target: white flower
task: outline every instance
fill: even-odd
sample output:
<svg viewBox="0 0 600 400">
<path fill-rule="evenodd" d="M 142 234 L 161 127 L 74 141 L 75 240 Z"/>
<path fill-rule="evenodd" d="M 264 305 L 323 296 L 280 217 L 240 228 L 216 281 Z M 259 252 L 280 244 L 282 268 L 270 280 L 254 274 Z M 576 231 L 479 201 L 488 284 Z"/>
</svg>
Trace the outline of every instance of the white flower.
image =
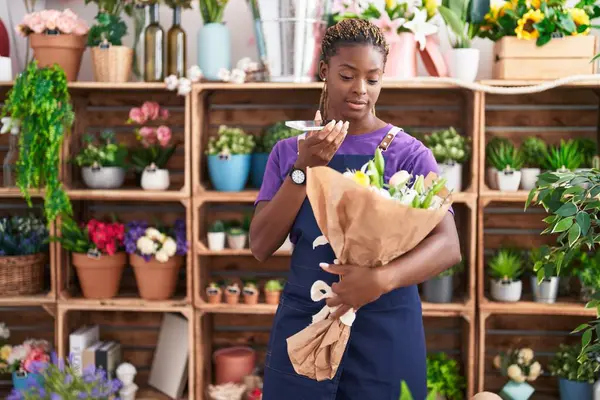
<svg viewBox="0 0 600 400">
<path fill-rule="evenodd" d="M 521 369 L 519 366 L 513 364 L 513 365 L 509 366 L 507 370 L 507 374 L 510 379 L 518 383 L 521 383 L 525 381 L 525 377 L 524 377 Z"/>
<path fill-rule="evenodd" d="M 527 378 L 528 381 L 533 381 L 537 379 L 540 376 L 541 372 L 541 365 L 536 361 L 530 366 L 529 375 Z"/>
<path fill-rule="evenodd" d="M 402 170 L 401 171 L 397 171 L 394 175 L 393 174 L 389 181 L 390 186 L 398 187 L 399 186 L 404 186 L 409 180 L 411 176 L 411 174 L 406 171 Z"/>
<path fill-rule="evenodd" d="M 10 336 L 10 331 L 8 328 L 5 323 L 0 323 L 0 339 L 8 339 Z"/>
<path fill-rule="evenodd" d="M 524 348 L 519 351 L 518 356 L 518 357 L 522 359 L 525 364 L 528 364 L 533 360 L 534 354 L 533 350 L 529 348 Z"/>
<path fill-rule="evenodd" d="M 248 70 L 252 61 L 249 57 L 244 57 L 237 62 L 236 68 L 241 70 L 244 71 Z"/>
<path fill-rule="evenodd" d="M 399 200 L 401 204 L 406 205 L 410 205 L 414 199 L 418 194 L 414 189 L 408 189 L 402 193 L 400 198 Z"/>
<path fill-rule="evenodd" d="M 28 347 L 27 347 L 23 345 L 20 345 L 13 347 L 12 351 L 7 361 L 8 364 L 13 364 L 22 360 L 27 356 L 28 352 Z"/>
<path fill-rule="evenodd" d="M 415 40 L 419 43 L 421 52 L 425 49 L 426 41 L 426 36 L 436 33 L 438 30 L 437 26 L 427 22 L 427 9 L 420 9 L 415 12 L 414 18 L 410 21 L 404 24 L 404 26 L 415 34 Z"/>
<path fill-rule="evenodd" d="M 136 245 L 137 247 L 143 255 L 152 255 L 156 251 L 157 247 L 153 240 L 146 236 L 141 236 L 137 241 Z"/>
<path fill-rule="evenodd" d="M 259 64 L 256 62 L 251 62 L 248 66 L 247 70 L 252 71 L 256 71 L 260 69 Z"/>
<path fill-rule="evenodd" d="M 171 237 L 167 237 L 162 246 L 161 251 L 164 251 L 170 257 L 174 256 L 176 252 L 177 248 L 177 244 L 176 243 Z"/>
<path fill-rule="evenodd" d="M 217 76 L 220 80 L 227 82 L 230 81 L 231 74 L 230 71 L 224 68 L 222 68 L 218 71 Z"/>
<path fill-rule="evenodd" d="M 145 236 L 152 240 L 160 240 L 163 234 L 158 230 L 155 228 L 149 227 L 151 228 L 147 228 L 145 232 Z"/>
<path fill-rule="evenodd" d="M 231 74 L 231 80 L 233 83 L 240 84 L 244 83 L 246 78 L 246 74 L 244 70 L 238 69 L 234 69 Z"/>
<path fill-rule="evenodd" d="M 185 78 L 181 78 L 179 81 L 178 90 L 178 95 L 182 96 L 186 96 L 187 94 L 191 92 L 192 87 L 192 83 L 189 79 Z"/>
<path fill-rule="evenodd" d="M 176 75 L 169 75 L 169 76 L 165 78 L 165 82 L 167 89 L 168 90 L 173 91 L 178 88 L 177 87 L 179 82 L 179 80 Z"/>
<path fill-rule="evenodd" d="M 17 119 L 14 119 L 10 117 L 5 117 L 0 120 L 2 123 L 2 127 L 0 130 L 0 134 L 4 134 L 10 131 L 11 134 L 15 135 L 19 133 L 20 129 L 21 121 Z"/>
<path fill-rule="evenodd" d="M 187 72 L 187 78 L 193 82 L 195 83 L 200 81 L 203 76 L 203 74 L 199 66 L 197 65 L 193 65 L 195 66 L 190 67 Z"/>
<path fill-rule="evenodd" d="M 169 257 L 169 255 L 163 250 L 165 249 L 162 249 L 156 253 L 155 256 L 156 260 L 159 262 L 164 263 L 168 261 Z"/>
</svg>

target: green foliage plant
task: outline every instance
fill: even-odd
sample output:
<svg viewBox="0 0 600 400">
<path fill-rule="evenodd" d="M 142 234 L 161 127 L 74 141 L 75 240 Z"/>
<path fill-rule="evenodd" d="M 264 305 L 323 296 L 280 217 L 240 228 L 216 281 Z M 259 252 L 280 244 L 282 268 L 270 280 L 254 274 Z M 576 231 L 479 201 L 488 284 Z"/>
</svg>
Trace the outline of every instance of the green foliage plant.
<svg viewBox="0 0 600 400">
<path fill-rule="evenodd" d="M 213 233 L 221 233 L 226 231 L 225 225 L 222 220 L 217 220 L 209 227 L 208 232 Z"/>
<path fill-rule="evenodd" d="M 567 170 L 572 171 L 580 167 L 585 161 L 585 155 L 580 148 L 579 142 L 572 140 L 566 141 L 562 139 L 559 145 L 550 146 L 546 159 L 546 169 L 552 171 L 565 171 Z"/>
<path fill-rule="evenodd" d="M 427 355 L 427 388 L 429 392 L 434 392 L 448 400 L 462 400 L 464 397 L 464 392 L 466 385 L 466 379 L 461 375 L 459 365 L 457 361 L 448 357 L 445 353 L 436 353 Z"/>
<path fill-rule="evenodd" d="M 91 251 L 95 250 L 95 246 L 89 235 L 87 227 L 81 226 L 71 218 L 66 217 L 61 220 L 61 235 L 51 237 L 51 241 L 59 242 L 64 249 L 73 253 L 77 253 L 86 254 Z"/>
<path fill-rule="evenodd" d="M 199 0 L 199 8 L 204 24 L 213 23 L 222 23 L 223 15 L 225 7 L 227 6 L 228 0 Z"/>
<path fill-rule="evenodd" d="M 484 17 L 490 7 L 490 2 L 482 0 L 442 0 L 442 4 L 438 10 L 446 25 L 453 33 L 455 37 L 451 44 L 453 48 L 470 48 L 472 39 L 478 35 L 479 27 L 484 21 Z"/>
<path fill-rule="evenodd" d="M 588 358 L 584 360 L 578 359 L 582 349 L 581 344 L 570 345 L 560 344 L 559 349 L 552 359 L 549 365 L 549 370 L 552 376 L 578 382 L 586 382 L 592 384 L 595 382 L 599 365 L 595 358 Z"/>
<path fill-rule="evenodd" d="M 2 117 L 8 116 L 21 122 L 21 132 L 19 136 L 19 155 L 17 163 L 17 176 L 16 183 L 30 207 L 32 207 L 30 189 L 45 189 L 44 210 L 46 221 L 51 224 L 60 214 L 72 215 L 72 206 L 59 178 L 60 156 L 64 137 L 68 134 L 74 120 L 74 116 L 64 71 L 57 65 L 45 68 L 38 68 L 37 62 L 33 61 L 26 68 L 24 72 L 17 77 L 13 87 L 9 92 L 2 111 Z"/>
<path fill-rule="evenodd" d="M 523 154 L 524 166 L 528 168 L 542 168 L 547 157 L 548 148 L 546 143 L 542 139 L 532 136 L 525 139 L 520 147 Z"/>
<path fill-rule="evenodd" d="M 424 136 L 423 140 L 425 145 L 431 150 L 435 158 L 438 163 L 449 164 L 457 163 L 461 164 L 468 160 L 470 151 L 470 140 L 459 134 L 454 127 L 450 127 L 447 129 L 436 131 Z"/>
<path fill-rule="evenodd" d="M 494 165 L 491 163 L 490 154 L 497 151 L 496 150 L 501 143 L 506 143 L 510 144 L 510 141 L 506 138 L 500 137 L 494 136 L 496 137 L 491 138 L 488 143 L 487 143 L 485 148 L 485 152 L 487 156 L 485 161 L 487 166 L 492 166 Z"/>
<path fill-rule="evenodd" d="M 255 140 L 253 135 L 246 133 L 243 129 L 236 127 L 229 127 L 224 125 L 220 125 L 217 135 L 209 138 L 208 147 L 206 151 L 206 155 L 218 155 L 223 157 L 227 157 L 231 155 L 243 155 L 252 153 L 256 145 Z"/>
<path fill-rule="evenodd" d="M 494 146 L 490 148 L 490 152 L 488 155 L 490 162 L 498 171 L 504 171 L 508 172 L 513 171 L 518 171 L 524 166 L 524 160 L 523 153 L 511 143 L 502 141 L 503 142 L 497 142 Z"/>
<path fill-rule="evenodd" d="M 585 168 L 593 168 L 593 159 L 598 156 L 599 148 L 598 150 L 598 145 L 596 141 L 588 138 L 578 138 L 574 139 L 578 146 L 583 156 L 583 160 L 580 167 Z"/>
<path fill-rule="evenodd" d="M 126 1 L 118 0 L 85 0 L 85 4 L 94 3 L 98 6 L 98 12 L 95 18 L 96 23 L 89 29 L 87 46 L 94 47 L 101 45 L 105 40 L 109 43 L 116 46 L 121 46 L 123 37 L 127 34 L 127 26 L 120 16 L 125 10 Z"/>
<path fill-rule="evenodd" d="M 127 164 L 127 160 L 128 150 L 124 145 L 115 143 L 115 135 L 113 131 L 107 130 L 99 134 L 99 143 L 95 143 L 96 136 L 90 134 L 86 134 L 83 139 L 84 147 L 74 160 L 77 165 L 81 167 L 116 167 L 125 168 Z"/>
<path fill-rule="evenodd" d="M 254 152 L 259 153 L 270 153 L 277 142 L 284 139 L 292 137 L 297 135 L 297 131 L 293 129 L 288 127 L 283 122 L 279 122 L 272 125 L 268 126 L 261 138 L 256 140 L 256 147 Z"/>
<path fill-rule="evenodd" d="M 402 380 L 401 383 L 401 391 L 400 395 L 399 400 L 415 400 L 410 390 L 406 381 Z M 425 399 L 426 400 L 436 400 L 437 396 L 438 396 L 437 392 L 433 391 L 430 391 Z"/>
<path fill-rule="evenodd" d="M 523 273 L 523 262 L 521 254 L 511 249 L 500 249 L 492 259 L 488 262 L 490 275 L 495 279 L 507 282 L 513 282 L 518 280 Z"/>
<path fill-rule="evenodd" d="M 267 281 L 265 285 L 265 291 L 272 292 L 279 292 L 283 290 L 283 286 L 281 282 L 279 280 L 273 279 L 268 281 Z"/>
</svg>

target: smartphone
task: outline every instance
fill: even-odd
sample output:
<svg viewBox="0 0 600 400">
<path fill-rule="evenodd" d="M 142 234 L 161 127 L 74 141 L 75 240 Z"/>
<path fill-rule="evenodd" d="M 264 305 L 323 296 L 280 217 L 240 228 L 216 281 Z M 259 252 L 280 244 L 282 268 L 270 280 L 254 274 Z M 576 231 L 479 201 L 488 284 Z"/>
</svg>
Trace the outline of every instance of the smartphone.
<svg viewBox="0 0 600 400">
<path fill-rule="evenodd" d="M 302 131 L 316 131 L 321 130 L 332 120 L 325 120 L 317 122 L 313 120 L 297 120 L 295 121 L 285 121 L 285 125 L 290 128 Z"/>
</svg>

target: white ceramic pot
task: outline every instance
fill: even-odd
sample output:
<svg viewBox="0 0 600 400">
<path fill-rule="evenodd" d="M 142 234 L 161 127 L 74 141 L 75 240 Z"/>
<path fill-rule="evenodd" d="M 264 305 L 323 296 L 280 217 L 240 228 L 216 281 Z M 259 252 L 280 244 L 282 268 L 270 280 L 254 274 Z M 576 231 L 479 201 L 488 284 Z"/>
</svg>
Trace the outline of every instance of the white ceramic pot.
<svg viewBox="0 0 600 400">
<path fill-rule="evenodd" d="M 521 188 L 525 190 L 531 190 L 535 187 L 538 177 L 541 172 L 540 168 L 521 168 Z"/>
<path fill-rule="evenodd" d="M 456 163 L 444 163 L 438 165 L 440 170 L 440 175 L 447 179 L 446 185 L 447 189 L 456 192 L 462 191 L 462 164 Z"/>
<path fill-rule="evenodd" d="M 465 82 L 474 82 L 477 76 L 480 57 L 480 53 L 479 49 L 471 48 L 458 48 L 450 50 L 448 56 L 450 76 Z"/>
<path fill-rule="evenodd" d="M 521 280 L 509 282 L 500 280 L 493 279 L 490 281 L 491 287 L 491 295 L 494 300 L 505 302 L 516 302 L 520 300 L 522 292 L 522 282 Z"/>
<path fill-rule="evenodd" d="M 145 190 L 166 190 L 170 185 L 170 179 L 169 170 L 165 169 L 156 169 L 149 167 L 147 167 L 142 174 L 141 181 L 141 187 Z"/>
<path fill-rule="evenodd" d="M 224 249 L 225 245 L 226 236 L 225 232 L 208 232 L 207 234 L 208 244 L 209 250 L 214 251 L 221 251 Z"/>
<path fill-rule="evenodd" d="M 11 81 L 13 80 L 12 71 L 12 61 L 10 57 L 0 57 L 0 82 L 5 81 Z"/>
<path fill-rule="evenodd" d="M 536 302 L 553 304 L 556 300 L 558 292 L 559 282 L 559 277 L 553 277 L 543 280 L 539 285 L 536 276 L 531 276 L 531 282 L 532 292 L 534 296 L 534 299 Z"/>
<path fill-rule="evenodd" d="M 521 179 L 521 171 L 512 171 L 508 172 L 502 171 L 497 171 L 497 177 L 498 187 L 500 191 L 513 192 L 518 191 Z"/>
<path fill-rule="evenodd" d="M 498 190 L 497 173 L 498 172 L 496 168 L 492 167 L 488 167 L 487 169 L 486 167 L 486 178 L 488 187 L 492 190 Z"/>
<path fill-rule="evenodd" d="M 245 248 L 247 236 L 246 234 L 237 235 L 233 235 L 227 234 L 227 242 L 229 247 L 236 250 L 243 249 Z"/>
<path fill-rule="evenodd" d="M 125 169 L 118 167 L 82 167 L 81 170 L 83 180 L 87 187 L 94 189 L 113 189 L 121 187 L 123 185 L 125 176 Z"/>
</svg>

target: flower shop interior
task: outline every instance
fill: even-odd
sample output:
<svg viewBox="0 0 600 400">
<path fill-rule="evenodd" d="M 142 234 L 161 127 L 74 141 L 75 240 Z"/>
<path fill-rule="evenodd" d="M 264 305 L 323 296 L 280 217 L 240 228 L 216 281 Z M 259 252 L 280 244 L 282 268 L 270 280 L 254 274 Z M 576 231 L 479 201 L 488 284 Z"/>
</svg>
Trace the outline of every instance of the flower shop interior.
<svg viewBox="0 0 600 400">
<path fill-rule="evenodd" d="M 600 13 L 596 0 L 326 0 L 313 2 L 246 0 L 0 0 L 0 169 L 0 396 L 16 399 L 69 399 L 82 398 L 236 400 L 261 400 L 264 362 L 273 320 L 288 273 L 293 246 L 289 238 L 273 256 L 260 263 L 249 249 L 248 232 L 268 156 L 277 141 L 302 133 L 284 122 L 313 119 L 324 84 L 314 71 L 323 30 L 344 18 L 367 18 L 383 30 L 390 49 L 376 116 L 403 129 L 430 148 L 451 193 L 463 262 L 419 285 L 427 348 L 427 388 L 440 399 L 463 400 L 488 391 L 510 400 L 543 399 L 600 400 L 600 330 L 597 320 L 600 280 L 600 76 L 597 72 L 597 31 L 594 22 Z"/>
</svg>

